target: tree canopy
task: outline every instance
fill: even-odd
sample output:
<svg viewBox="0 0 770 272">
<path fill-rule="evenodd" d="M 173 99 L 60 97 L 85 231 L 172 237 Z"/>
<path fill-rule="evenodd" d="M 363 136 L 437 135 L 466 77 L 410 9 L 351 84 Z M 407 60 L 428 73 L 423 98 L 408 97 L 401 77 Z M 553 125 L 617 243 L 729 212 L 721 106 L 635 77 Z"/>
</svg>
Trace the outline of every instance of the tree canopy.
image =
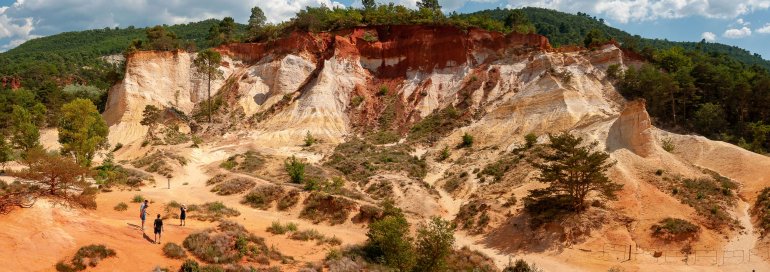
<svg viewBox="0 0 770 272">
<path fill-rule="evenodd" d="M 90 100 L 82 99 L 76 99 L 71 102 L 66 104 L 62 107 L 61 114 L 62 114 L 58 129 L 59 133 L 59 141 L 62 145 L 61 152 L 74 158 L 75 162 L 82 166 L 87 167 L 91 165 L 91 161 L 98 151 L 108 147 L 107 137 L 109 130 L 104 120 Z"/>
</svg>

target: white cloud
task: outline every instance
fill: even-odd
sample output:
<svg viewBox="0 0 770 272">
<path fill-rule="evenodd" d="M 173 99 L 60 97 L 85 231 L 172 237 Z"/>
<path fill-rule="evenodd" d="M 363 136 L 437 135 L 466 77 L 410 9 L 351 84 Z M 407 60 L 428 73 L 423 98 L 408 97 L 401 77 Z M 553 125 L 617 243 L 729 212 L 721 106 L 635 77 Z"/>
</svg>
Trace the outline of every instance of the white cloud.
<svg viewBox="0 0 770 272">
<path fill-rule="evenodd" d="M 757 34 L 758 33 L 765 34 L 770 34 L 770 23 L 766 23 L 763 27 L 756 29 Z"/>
<path fill-rule="evenodd" d="M 703 34 L 702 32 L 701 38 L 708 42 L 714 42 L 716 39 L 716 34 L 715 34 L 711 32 L 704 32 Z"/>
<path fill-rule="evenodd" d="M 743 27 L 739 29 L 735 28 L 726 30 L 723 35 L 724 37 L 733 39 L 742 38 L 750 36 L 752 32 L 750 28 L 743 26 L 745 27 Z"/>
<path fill-rule="evenodd" d="M 534 6 L 573 12 L 586 12 L 607 17 L 622 23 L 626 23 L 630 21 L 642 21 L 653 20 L 662 18 L 667 19 L 680 18 L 692 16 L 699 16 L 709 18 L 731 19 L 751 12 L 770 8 L 770 0 L 642 0 L 609 0 L 585 1 L 553 0 L 508 0 L 511 7 Z"/>
</svg>

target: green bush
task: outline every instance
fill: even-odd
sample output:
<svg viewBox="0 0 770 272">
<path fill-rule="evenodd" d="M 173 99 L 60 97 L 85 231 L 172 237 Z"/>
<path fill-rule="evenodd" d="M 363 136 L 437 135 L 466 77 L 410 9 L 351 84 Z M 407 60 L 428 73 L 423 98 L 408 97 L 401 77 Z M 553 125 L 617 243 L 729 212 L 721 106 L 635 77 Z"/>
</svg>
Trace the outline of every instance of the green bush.
<svg viewBox="0 0 770 272">
<path fill-rule="evenodd" d="M 651 227 L 653 232 L 653 236 L 659 237 L 667 239 L 675 239 L 684 236 L 690 236 L 695 235 L 699 231 L 699 227 L 685 220 L 676 218 L 669 218 L 671 217 L 663 219 L 656 224 Z"/>
<path fill-rule="evenodd" d="M 273 202 L 277 201 L 281 201 L 290 196 L 285 196 L 283 188 L 279 186 L 273 185 L 267 185 L 256 188 L 244 196 L 241 203 L 249 206 L 255 208 L 266 210 L 270 208 Z"/>
<path fill-rule="evenodd" d="M 239 194 L 251 189 L 256 186 L 256 182 L 248 179 L 242 178 L 235 178 L 219 183 L 211 189 L 211 192 L 214 192 L 218 195 L 228 195 Z"/>
<path fill-rule="evenodd" d="M 661 140 L 661 145 L 664 150 L 670 153 L 674 151 L 676 147 L 672 139 L 670 138 L 665 138 Z"/>
<path fill-rule="evenodd" d="M 406 219 L 402 216 L 388 216 L 370 224 L 367 234 L 367 239 L 364 250 L 368 258 L 372 260 L 378 260 L 384 265 L 402 271 L 409 271 L 414 267 L 416 260 L 416 256 L 409 230 L 409 225 Z"/>
<path fill-rule="evenodd" d="M 317 142 L 317 139 L 316 139 L 311 135 L 309 131 L 308 131 L 305 136 L 304 141 L 306 147 L 310 147 L 311 146 Z"/>
<path fill-rule="evenodd" d="M 449 148 L 446 146 L 444 146 L 444 147 L 441 151 L 437 159 L 439 161 L 443 161 L 449 158 L 451 154 Z"/>
<path fill-rule="evenodd" d="M 174 259 L 182 259 L 187 257 L 187 255 L 183 248 L 179 245 L 174 243 L 166 243 L 163 247 L 162 251 L 166 257 Z"/>
<path fill-rule="evenodd" d="M 525 261 L 521 259 L 519 259 L 512 265 L 510 264 L 503 269 L 503 272 L 543 272 L 543 270 L 538 268 L 536 265 L 532 264 L 531 265 Z"/>
<path fill-rule="evenodd" d="M 304 200 L 304 208 L 300 213 L 299 217 L 311 220 L 315 223 L 319 223 L 323 221 L 328 221 L 332 224 L 339 224 L 343 223 L 347 220 L 350 213 L 356 206 L 355 202 L 342 197 L 327 194 L 320 192 L 313 192 Z"/>
<path fill-rule="evenodd" d="M 305 177 L 305 164 L 300 161 L 294 156 L 293 156 L 287 160 L 284 165 L 285 170 L 289 176 L 292 183 L 298 184 L 302 184 Z"/>
<path fill-rule="evenodd" d="M 415 271 L 445 271 L 447 267 L 447 259 L 452 253 L 454 242 L 454 226 L 448 221 L 443 220 L 439 217 L 433 217 L 430 222 L 420 227 L 417 232 L 416 245 L 416 257 L 417 255 Z"/>
<path fill-rule="evenodd" d="M 770 229 L 770 187 L 765 187 L 760 193 L 757 198 L 751 211 L 753 215 L 758 218 L 758 224 L 761 230 L 763 236 L 767 234 Z"/>
<path fill-rule="evenodd" d="M 460 146 L 462 148 L 468 148 L 472 146 L 474 142 L 474 137 L 466 132 L 462 136 L 462 140 Z"/>
<path fill-rule="evenodd" d="M 183 245 L 190 253 L 199 259 L 208 263 L 221 264 L 235 263 L 240 261 L 244 257 L 253 260 L 261 257 L 265 257 L 269 250 L 265 243 L 263 238 L 258 237 L 250 233 L 242 226 L 230 221 L 225 221 L 220 223 L 216 230 L 210 229 L 191 234 L 184 240 Z"/>
<path fill-rule="evenodd" d="M 180 268 L 179 272 L 200 272 L 200 268 L 199 264 L 195 260 L 187 259 L 182 265 Z"/>
<path fill-rule="evenodd" d="M 140 203 L 144 201 L 146 199 L 141 195 L 135 195 L 132 200 L 133 203 Z"/>
<path fill-rule="evenodd" d="M 58 262 L 55 267 L 57 271 L 63 272 L 76 271 L 80 271 L 84 270 L 88 267 L 95 267 L 101 260 L 116 256 L 116 252 L 114 250 L 110 249 L 103 245 L 89 245 L 80 248 L 75 254 L 71 260 L 71 264 L 67 264 L 63 262 Z"/>
<path fill-rule="evenodd" d="M 537 142 L 538 138 L 537 135 L 536 135 L 532 133 L 528 133 L 530 134 L 525 135 L 525 147 L 529 149 L 530 148 L 534 146 Z"/>
</svg>

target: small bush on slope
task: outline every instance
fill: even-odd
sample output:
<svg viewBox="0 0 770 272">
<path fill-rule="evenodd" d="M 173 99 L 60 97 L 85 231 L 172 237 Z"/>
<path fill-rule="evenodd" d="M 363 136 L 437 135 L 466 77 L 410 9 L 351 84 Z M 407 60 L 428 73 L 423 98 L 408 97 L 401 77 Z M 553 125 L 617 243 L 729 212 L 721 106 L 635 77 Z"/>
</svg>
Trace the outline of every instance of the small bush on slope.
<svg viewBox="0 0 770 272">
<path fill-rule="evenodd" d="M 245 256 L 248 261 L 255 262 L 267 256 L 269 250 L 265 243 L 263 238 L 258 237 L 250 233 L 242 226 L 230 221 L 224 221 L 215 229 L 210 229 L 191 234 L 184 240 L 183 245 L 191 254 L 203 261 L 214 264 L 225 264 L 238 262 Z"/>
<path fill-rule="evenodd" d="M 265 186 L 261 186 L 254 189 L 243 197 L 241 203 L 249 206 L 255 208 L 266 210 L 271 207 L 273 202 L 278 201 L 282 201 L 289 196 L 284 196 L 284 191 L 281 186 L 273 185 L 267 185 Z"/>
<path fill-rule="evenodd" d="M 256 185 L 256 182 L 248 179 L 240 178 L 235 178 L 219 183 L 211 189 L 211 192 L 214 192 L 219 195 L 228 195 L 239 194 L 244 192 L 252 188 Z"/>
<path fill-rule="evenodd" d="M 662 220 L 656 224 L 651 227 L 653 236 L 668 240 L 675 240 L 684 239 L 695 235 L 699 232 L 699 227 L 685 220 L 676 218 L 670 218 L 670 217 Z"/>
<path fill-rule="evenodd" d="M 165 256 L 169 258 L 176 259 L 182 259 L 187 257 L 187 255 L 183 248 L 179 245 L 174 243 L 166 243 L 162 249 Z"/>
<path fill-rule="evenodd" d="M 56 270 L 60 272 L 77 271 L 85 270 L 87 266 L 94 267 L 102 260 L 108 258 L 116 256 L 115 250 L 110 249 L 103 245 L 88 245 L 80 248 L 76 253 L 71 260 L 71 264 L 67 264 L 62 261 L 56 264 Z"/>
<path fill-rule="evenodd" d="M 319 223 L 327 220 L 332 224 L 340 224 L 346 221 L 351 211 L 355 209 L 356 205 L 355 202 L 339 196 L 335 196 L 320 192 L 312 192 L 304 202 L 304 207 L 299 217 L 311 220 L 315 223 Z"/>
</svg>

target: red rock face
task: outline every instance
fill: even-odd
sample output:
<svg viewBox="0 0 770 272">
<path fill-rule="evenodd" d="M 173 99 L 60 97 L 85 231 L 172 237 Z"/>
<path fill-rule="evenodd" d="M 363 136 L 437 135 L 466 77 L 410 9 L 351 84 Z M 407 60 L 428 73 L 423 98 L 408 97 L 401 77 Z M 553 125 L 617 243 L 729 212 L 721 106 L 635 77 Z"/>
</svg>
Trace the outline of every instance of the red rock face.
<svg viewBox="0 0 770 272">
<path fill-rule="evenodd" d="M 21 83 L 19 79 L 15 77 L 4 77 L 0 79 L 0 85 L 4 88 L 10 88 L 11 90 L 15 90 L 20 88 L 21 87 Z"/>
<path fill-rule="evenodd" d="M 547 38 L 536 34 L 511 34 L 507 35 L 478 29 L 463 30 L 450 26 L 422 26 L 406 25 L 404 26 L 378 26 L 357 28 L 330 33 L 321 33 L 317 34 L 295 32 L 286 38 L 267 43 L 231 44 L 218 47 L 219 51 L 247 62 L 255 62 L 270 54 L 281 55 L 290 54 L 307 55 L 317 58 L 327 58 L 333 56 L 344 58 L 360 57 L 377 66 L 376 75 L 381 78 L 403 77 L 409 70 L 417 70 L 428 73 L 434 70 L 464 65 L 470 61 L 476 62 L 475 53 L 485 53 L 491 59 L 502 54 L 506 49 L 525 48 L 533 48 L 539 50 L 546 50 L 551 48 Z"/>
</svg>

